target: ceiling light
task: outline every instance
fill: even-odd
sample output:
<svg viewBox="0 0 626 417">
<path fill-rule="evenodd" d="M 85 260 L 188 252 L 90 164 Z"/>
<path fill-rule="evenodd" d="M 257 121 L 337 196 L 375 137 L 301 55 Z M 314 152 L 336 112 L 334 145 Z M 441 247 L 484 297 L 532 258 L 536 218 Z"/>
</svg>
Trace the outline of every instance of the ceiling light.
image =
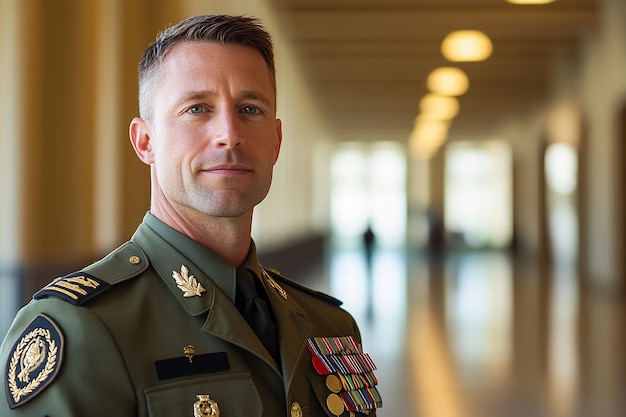
<svg viewBox="0 0 626 417">
<path fill-rule="evenodd" d="M 463 94 L 469 89 L 469 80 L 466 74 L 461 69 L 453 67 L 441 67 L 432 71 L 427 78 L 427 85 L 430 91 L 436 94 L 448 96 L 458 96 Z"/>
<path fill-rule="evenodd" d="M 490 57 L 493 50 L 493 46 L 491 41 L 487 35 L 480 31 L 474 30 L 461 30 L 452 32 L 445 37 L 442 43 L 441 48 L 443 55 L 449 60 L 455 62 L 469 62 L 482 61 Z"/>
<path fill-rule="evenodd" d="M 437 120 L 420 120 L 415 126 L 410 136 L 410 140 L 426 144 L 437 145 L 437 146 L 444 142 L 448 135 L 449 123 L 445 121 Z"/>
<path fill-rule="evenodd" d="M 554 2 L 556 0 L 508 0 L 506 1 L 513 4 L 523 5 L 536 4 L 534 5 L 541 4 L 546 4 Z"/>
<path fill-rule="evenodd" d="M 410 138 L 413 143 L 418 144 L 422 146 L 429 147 L 440 147 L 444 143 L 448 136 L 448 132 L 444 126 L 433 125 L 433 126 L 428 125 L 424 125 L 419 128 L 412 133 Z"/>
<path fill-rule="evenodd" d="M 409 145 L 411 156 L 418 158 L 431 158 L 445 142 L 448 136 L 449 123 L 445 121 L 431 120 L 422 120 L 418 117 L 416 120 L 416 124 L 409 138 Z"/>
<path fill-rule="evenodd" d="M 420 107 L 421 117 L 434 120 L 451 120 L 458 114 L 460 106 L 457 98 L 455 97 L 438 95 L 436 94 L 427 94 L 420 100 Z"/>
</svg>

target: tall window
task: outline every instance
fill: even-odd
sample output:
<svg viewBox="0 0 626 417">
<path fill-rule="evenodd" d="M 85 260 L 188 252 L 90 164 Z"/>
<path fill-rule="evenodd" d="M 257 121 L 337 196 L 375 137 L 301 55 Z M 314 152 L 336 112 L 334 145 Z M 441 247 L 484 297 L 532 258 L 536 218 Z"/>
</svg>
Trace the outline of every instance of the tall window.
<svg viewBox="0 0 626 417">
<path fill-rule="evenodd" d="M 578 254 L 578 215 L 575 202 L 575 195 L 577 187 L 578 167 L 578 159 L 576 150 L 573 146 L 563 143 L 553 143 L 548 146 L 545 157 L 545 170 L 547 189 L 547 201 L 548 225 L 550 233 L 550 240 L 555 263 L 572 263 Z"/>
<path fill-rule="evenodd" d="M 379 142 L 371 144 L 349 143 L 341 145 L 331 158 L 331 222 L 334 243 L 340 246 L 354 246 L 361 243 L 362 236 L 369 224 L 375 234 L 377 244 L 383 246 L 397 246 L 405 244 L 406 234 L 406 212 L 407 208 L 406 187 L 406 155 L 401 144 L 389 142 Z"/>
<path fill-rule="evenodd" d="M 487 142 L 453 142 L 447 147 L 445 170 L 445 212 L 444 217 L 447 234 L 453 239 L 453 243 L 473 248 L 501 248 L 509 245 L 512 237 L 512 157 L 510 147 L 502 142 L 491 141 Z"/>
</svg>

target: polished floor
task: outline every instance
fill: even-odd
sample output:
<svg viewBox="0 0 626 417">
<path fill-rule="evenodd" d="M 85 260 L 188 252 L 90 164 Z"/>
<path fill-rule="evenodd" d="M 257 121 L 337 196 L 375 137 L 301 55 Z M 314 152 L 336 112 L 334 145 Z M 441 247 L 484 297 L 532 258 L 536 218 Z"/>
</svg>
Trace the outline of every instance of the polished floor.
<svg viewBox="0 0 626 417">
<path fill-rule="evenodd" d="M 488 252 L 451 254 L 434 259 L 417 253 L 390 250 L 375 252 L 369 268 L 363 254 L 358 249 L 332 251 L 326 274 L 317 284 L 345 301 L 345 307 L 360 321 L 365 349 L 379 365 L 377 373 L 384 405 L 378 416 L 387 417 L 613 417 L 626 416 L 626 350 L 624 297 L 619 295 L 583 289 L 575 272 L 566 266 L 547 271 L 528 261 L 514 261 L 508 253 Z"/>
<path fill-rule="evenodd" d="M 360 323 L 365 349 L 378 365 L 377 375 L 384 404 L 378 415 L 386 417 L 626 417 L 626 335 L 624 299 L 622 295 L 584 289 L 573 269 L 564 266 L 556 270 L 547 270 L 528 261 L 512 260 L 507 253 L 487 252 L 451 254 L 435 258 L 416 252 L 401 250 L 377 250 L 369 263 L 359 248 L 330 251 L 326 264 L 304 278 L 307 284 L 344 299 L 344 306 Z M 17 305 L 11 294 L 18 292 L 17 284 L 8 276 L 0 277 L 0 336 L 4 334 Z"/>
</svg>

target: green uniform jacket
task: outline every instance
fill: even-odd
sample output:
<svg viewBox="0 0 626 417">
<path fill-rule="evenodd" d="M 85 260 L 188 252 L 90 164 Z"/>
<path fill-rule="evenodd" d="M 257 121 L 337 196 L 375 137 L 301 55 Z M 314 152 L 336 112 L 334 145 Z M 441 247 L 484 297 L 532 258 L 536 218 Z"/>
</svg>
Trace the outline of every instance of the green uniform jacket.
<svg viewBox="0 0 626 417">
<path fill-rule="evenodd" d="M 131 240 L 101 260 L 76 273 L 48 285 L 18 313 L 0 349 L 0 365 L 5 374 L 6 399 L 0 399 L 0 416 L 67 417 L 73 416 L 88 417 L 193 417 L 197 395 L 207 395 L 218 405 L 221 417 L 333 416 L 327 402 L 331 391 L 312 365 L 312 356 L 307 347 L 307 338 L 353 336 L 360 343 L 359 331 L 353 318 L 332 298 L 305 288 L 274 273 L 261 272 L 254 252 L 252 258 L 266 288 L 278 326 L 282 364 L 280 369 L 242 317 L 227 294 L 198 267 L 143 222 Z M 201 285 L 205 290 L 199 295 L 185 297 L 173 276 L 174 271 L 186 279 L 192 289 Z M 28 325 L 38 316 L 36 325 Z M 344 410 L 343 416 L 355 415 Z"/>
</svg>

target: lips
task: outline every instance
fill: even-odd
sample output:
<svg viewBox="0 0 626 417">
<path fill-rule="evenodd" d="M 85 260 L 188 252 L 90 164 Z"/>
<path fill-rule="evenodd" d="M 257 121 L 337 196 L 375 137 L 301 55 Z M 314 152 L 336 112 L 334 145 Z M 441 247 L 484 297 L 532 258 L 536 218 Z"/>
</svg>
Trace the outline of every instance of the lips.
<svg viewBox="0 0 626 417">
<path fill-rule="evenodd" d="M 238 164 L 222 164 L 214 166 L 204 169 L 203 171 L 211 173 L 233 174 L 244 173 L 252 172 L 252 169 L 244 165 Z"/>
</svg>

